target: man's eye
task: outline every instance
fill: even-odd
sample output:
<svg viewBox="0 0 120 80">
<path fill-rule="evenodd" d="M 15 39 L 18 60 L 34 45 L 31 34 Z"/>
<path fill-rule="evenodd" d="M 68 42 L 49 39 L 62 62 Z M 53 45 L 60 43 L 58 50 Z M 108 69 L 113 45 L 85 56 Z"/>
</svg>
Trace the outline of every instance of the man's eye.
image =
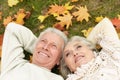
<svg viewBox="0 0 120 80">
<path fill-rule="evenodd" d="M 56 45 L 52 45 L 52 48 L 57 49 L 57 46 Z"/>
<path fill-rule="evenodd" d="M 44 40 L 39 41 L 42 43 L 43 43 L 47 42 Z"/>
</svg>

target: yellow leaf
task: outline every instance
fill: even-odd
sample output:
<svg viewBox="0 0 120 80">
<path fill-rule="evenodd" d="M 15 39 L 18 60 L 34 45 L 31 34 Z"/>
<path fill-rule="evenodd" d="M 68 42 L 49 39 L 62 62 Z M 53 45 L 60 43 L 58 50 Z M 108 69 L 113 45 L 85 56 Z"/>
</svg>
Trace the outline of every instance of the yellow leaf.
<svg viewBox="0 0 120 80">
<path fill-rule="evenodd" d="M 71 21 L 73 16 L 70 15 L 72 14 L 64 14 L 63 16 L 59 16 L 55 19 L 60 20 L 60 24 L 65 26 L 66 24 L 66 29 L 68 29 L 71 24 L 72 26 L 72 21 Z"/>
<path fill-rule="evenodd" d="M 39 28 L 40 30 L 45 28 L 45 26 L 44 25 L 40 25 Z"/>
<path fill-rule="evenodd" d="M 41 22 L 42 23 L 45 19 L 46 17 L 47 19 L 48 15 L 42 16 L 44 15 L 40 15 L 38 18 Z"/>
<path fill-rule="evenodd" d="M 100 17 L 96 17 L 95 20 L 95 22 L 99 22 L 105 17 L 101 16 Z"/>
<path fill-rule="evenodd" d="M 70 10 L 75 6 L 70 6 L 70 2 L 69 2 L 65 4 L 65 8 L 68 10 Z"/>
<path fill-rule="evenodd" d="M 26 15 L 24 14 L 26 13 L 19 13 L 17 16 L 17 18 L 15 22 L 22 25 L 24 24 L 24 20 L 23 20 Z"/>
<path fill-rule="evenodd" d="M 82 21 L 85 19 L 88 23 L 90 15 L 89 14 L 86 6 L 84 7 L 81 6 L 77 8 L 79 10 L 75 12 L 73 12 L 73 16 L 77 17 L 77 21 L 83 22 Z"/>
<path fill-rule="evenodd" d="M 84 35 L 86 38 L 88 36 L 91 31 L 92 31 L 93 27 L 92 27 L 87 30 L 83 30 L 81 31 Z"/>
<path fill-rule="evenodd" d="M 120 15 L 118 13 L 118 18 L 120 21 Z"/>
<path fill-rule="evenodd" d="M 18 4 L 19 2 L 19 0 L 8 0 L 8 6 L 13 7 L 13 6 Z"/>
</svg>

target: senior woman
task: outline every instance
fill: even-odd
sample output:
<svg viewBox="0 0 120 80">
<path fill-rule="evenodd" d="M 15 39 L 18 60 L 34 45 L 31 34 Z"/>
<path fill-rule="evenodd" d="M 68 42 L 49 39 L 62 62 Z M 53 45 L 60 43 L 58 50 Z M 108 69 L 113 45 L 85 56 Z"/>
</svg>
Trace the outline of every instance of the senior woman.
<svg viewBox="0 0 120 80">
<path fill-rule="evenodd" d="M 70 39 L 65 48 L 64 51 L 63 57 L 61 61 L 61 71 L 62 75 L 67 79 L 65 80 L 120 80 L 120 41 L 116 32 L 113 25 L 112 24 L 108 18 L 104 18 L 101 22 L 97 24 L 93 30 L 91 32 L 87 39 L 79 36 L 74 36 Z M 99 51 L 100 52 L 96 51 L 95 45 L 98 44 L 103 48 Z"/>
</svg>

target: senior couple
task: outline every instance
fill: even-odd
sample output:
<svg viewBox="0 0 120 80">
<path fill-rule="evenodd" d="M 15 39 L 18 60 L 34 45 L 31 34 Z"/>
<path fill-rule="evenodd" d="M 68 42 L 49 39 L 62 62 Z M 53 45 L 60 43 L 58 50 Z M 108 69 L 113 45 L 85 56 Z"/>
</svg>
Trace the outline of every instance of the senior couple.
<svg viewBox="0 0 120 80">
<path fill-rule="evenodd" d="M 2 58 L 1 69 L 0 80 L 120 80 L 120 41 L 116 32 L 113 25 L 112 24 L 109 19 L 106 18 L 96 25 L 87 38 L 84 38 L 79 36 L 75 36 L 71 37 L 68 41 L 66 35 L 60 31 L 54 28 L 49 28 L 42 32 L 41 32 L 39 37 L 37 39 L 36 36 L 29 29 L 23 26 L 13 23 L 13 22 L 8 24 L 5 31 L 2 49 Z M 25 57 L 24 53 L 24 50 L 30 53 L 33 53 L 32 61 L 31 63 L 23 58 Z M 60 65 L 61 76 L 57 74 L 51 72 L 51 71 L 55 65 Z M 96 44 L 98 44 L 103 48 L 98 52 L 96 49 Z"/>
</svg>

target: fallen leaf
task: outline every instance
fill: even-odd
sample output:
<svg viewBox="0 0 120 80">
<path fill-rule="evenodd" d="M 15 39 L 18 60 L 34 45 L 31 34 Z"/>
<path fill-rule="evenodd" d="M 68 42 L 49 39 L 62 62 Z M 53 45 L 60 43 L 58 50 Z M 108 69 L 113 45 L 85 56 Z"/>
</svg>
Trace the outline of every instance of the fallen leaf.
<svg viewBox="0 0 120 80">
<path fill-rule="evenodd" d="M 90 15 L 89 14 L 86 6 L 84 7 L 81 6 L 77 8 L 79 10 L 75 12 L 73 12 L 73 16 L 77 17 L 77 21 L 78 21 L 82 22 L 84 19 L 88 22 Z"/>
<path fill-rule="evenodd" d="M 15 22 L 22 25 L 24 24 L 24 20 L 23 19 L 25 18 L 26 14 L 24 13 L 20 13 L 16 15 L 18 16 L 17 17 Z"/>
<path fill-rule="evenodd" d="M 25 18 L 28 19 L 30 16 L 31 14 L 32 13 L 28 11 L 24 13 L 26 14 Z"/>
<path fill-rule="evenodd" d="M 57 23 L 52 26 L 62 31 L 66 30 L 65 29 L 64 26 L 59 23 Z"/>
<path fill-rule="evenodd" d="M 15 16 L 16 20 L 14 21 L 18 24 L 19 24 L 23 25 L 24 23 L 24 19 L 26 15 L 25 10 L 23 9 L 19 9 L 19 10 Z"/>
<path fill-rule="evenodd" d="M 95 20 L 95 22 L 99 22 L 105 17 L 101 16 L 100 17 L 96 17 Z"/>
<path fill-rule="evenodd" d="M 40 25 L 39 28 L 40 30 L 45 28 L 45 26 L 44 25 Z"/>
<path fill-rule="evenodd" d="M 65 4 L 65 8 L 68 10 L 69 10 L 73 9 L 74 6 L 72 6 L 74 5 L 70 6 L 70 2 L 69 2 Z"/>
<path fill-rule="evenodd" d="M 70 14 L 65 14 L 62 16 L 58 16 L 56 19 L 60 21 L 60 24 L 65 26 L 66 24 L 66 29 L 68 29 L 71 24 L 72 26 L 72 21 L 71 21 L 73 16 Z"/>
<path fill-rule="evenodd" d="M 79 0 L 71 0 L 71 2 L 77 2 Z"/>
<path fill-rule="evenodd" d="M 118 19 L 120 20 L 120 15 L 118 15 Z"/>
<path fill-rule="evenodd" d="M 8 23 L 10 23 L 12 21 L 12 17 L 10 16 L 7 17 L 7 18 L 3 20 L 3 25 L 6 27 Z"/>
<path fill-rule="evenodd" d="M 41 23 L 48 17 L 48 15 L 44 15 L 43 17 L 43 15 L 39 15 L 38 18 L 39 19 Z"/>
<path fill-rule="evenodd" d="M 120 20 L 116 18 L 112 19 L 111 20 L 112 24 L 114 25 L 116 29 L 120 29 Z"/>
<path fill-rule="evenodd" d="M 0 10 L 0 20 L 2 20 L 2 12 Z"/>
<path fill-rule="evenodd" d="M 91 28 L 88 28 L 88 30 L 83 30 L 81 31 L 84 35 L 86 38 L 88 36 L 91 31 L 92 31 L 93 27 L 89 27 Z"/>
<path fill-rule="evenodd" d="M 66 7 L 57 5 L 56 3 L 55 5 L 51 5 L 49 10 L 48 13 L 49 14 L 51 14 L 55 16 L 56 14 L 57 16 L 61 14 L 65 14 L 67 10 Z"/>
<path fill-rule="evenodd" d="M 13 6 L 18 4 L 19 2 L 19 0 L 8 0 L 8 6 L 13 7 Z"/>
</svg>

